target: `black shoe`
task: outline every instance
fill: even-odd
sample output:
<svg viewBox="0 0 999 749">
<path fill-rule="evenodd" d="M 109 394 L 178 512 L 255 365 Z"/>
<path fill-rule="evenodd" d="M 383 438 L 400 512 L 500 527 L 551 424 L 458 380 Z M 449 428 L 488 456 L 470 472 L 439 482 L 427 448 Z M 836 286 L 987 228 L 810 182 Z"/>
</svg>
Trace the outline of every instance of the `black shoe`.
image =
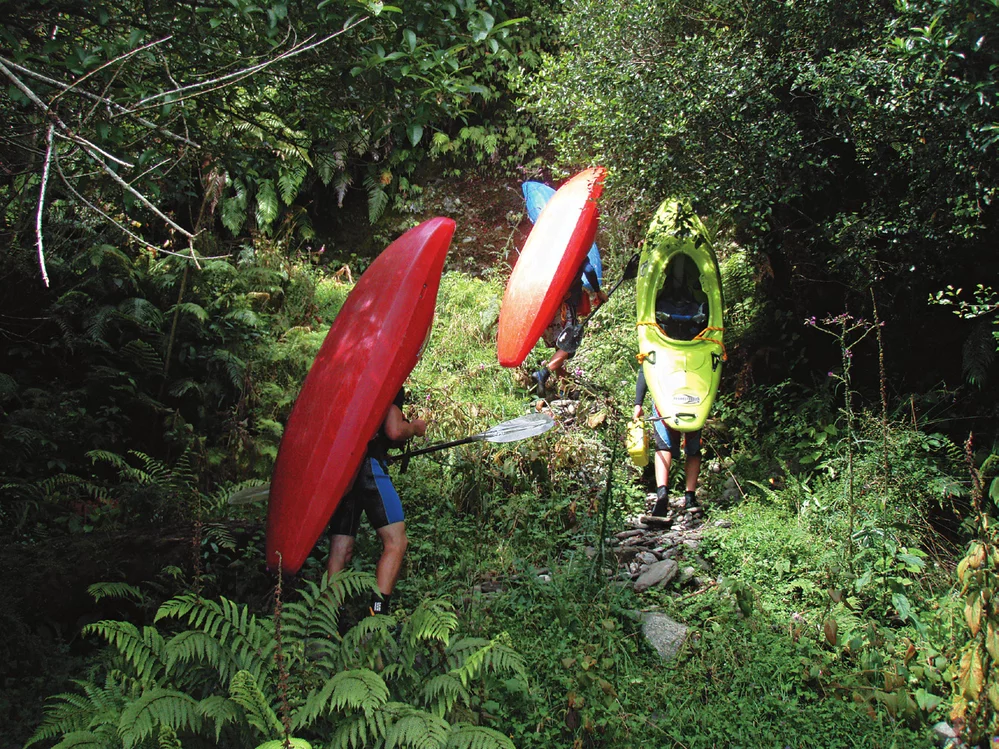
<svg viewBox="0 0 999 749">
<path fill-rule="evenodd" d="M 538 395 L 544 395 L 546 385 L 551 373 L 546 367 L 535 372 L 531 376 L 534 388 Z"/>
<path fill-rule="evenodd" d="M 702 509 L 697 499 L 694 491 L 686 491 L 684 497 L 684 509 L 688 511 L 695 511 L 699 512 Z"/>
<path fill-rule="evenodd" d="M 669 502 L 665 495 L 659 498 L 658 498 L 650 514 L 654 517 L 663 518 L 667 517 L 670 511 L 670 507 Z"/>
</svg>

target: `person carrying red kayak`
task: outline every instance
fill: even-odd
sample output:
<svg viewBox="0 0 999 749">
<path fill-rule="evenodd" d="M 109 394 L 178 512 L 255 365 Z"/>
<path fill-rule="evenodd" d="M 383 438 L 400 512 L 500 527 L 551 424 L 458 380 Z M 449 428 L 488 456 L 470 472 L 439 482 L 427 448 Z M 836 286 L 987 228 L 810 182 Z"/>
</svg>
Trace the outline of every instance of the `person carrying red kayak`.
<svg viewBox="0 0 999 749">
<path fill-rule="evenodd" d="M 543 395 L 548 379 L 553 373 L 558 377 L 567 376 L 563 364 L 574 356 L 580 342 L 581 330 L 578 325 L 578 319 L 585 316 L 608 300 L 608 294 L 601 289 L 598 274 L 587 257 L 583 262 L 558 312 L 542 335 L 542 339 L 549 346 L 556 348 L 556 352 L 546 364 L 532 375 L 533 387 L 538 395 Z M 588 291 L 584 289 L 582 279 L 584 275 L 592 292 L 592 298 Z"/>
<path fill-rule="evenodd" d="M 376 580 L 380 595 L 373 595 L 369 610 L 371 614 L 387 614 L 408 543 L 401 500 L 392 483 L 386 468 L 387 451 L 391 448 L 398 449 L 410 438 L 424 435 L 428 424 L 422 419 L 407 420 L 402 410 L 405 403 L 405 392 L 401 388 L 386 413 L 379 430 L 368 444 L 365 456 L 354 482 L 337 507 L 329 526 L 331 541 L 327 568 L 330 575 L 343 570 L 351 559 L 362 510 L 382 542 L 383 550 L 376 567 Z"/>
</svg>

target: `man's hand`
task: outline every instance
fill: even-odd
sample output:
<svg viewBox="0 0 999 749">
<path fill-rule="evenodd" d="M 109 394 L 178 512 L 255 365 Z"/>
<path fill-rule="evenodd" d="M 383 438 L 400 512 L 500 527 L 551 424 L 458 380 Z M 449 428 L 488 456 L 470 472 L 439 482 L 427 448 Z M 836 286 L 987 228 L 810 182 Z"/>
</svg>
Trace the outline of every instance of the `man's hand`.
<svg viewBox="0 0 999 749">
<path fill-rule="evenodd" d="M 417 418 L 410 422 L 410 427 L 412 428 L 414 435 L 422 437 L 425 435 L 427 427 L 425 420 Z"/>
<path fill-rule="evenodd" d="M 606 292 L 601 289 L 596 294 L 594 305 L 597 308 L 604 303 L 608 301 L 609 296 Z"/>
<path fill-rule="evenodd" d="M 642 418 L 643 414 L 643 409 L 642 405 L 635 405 L 633 418 L 637 420 Z"/>
</svg>

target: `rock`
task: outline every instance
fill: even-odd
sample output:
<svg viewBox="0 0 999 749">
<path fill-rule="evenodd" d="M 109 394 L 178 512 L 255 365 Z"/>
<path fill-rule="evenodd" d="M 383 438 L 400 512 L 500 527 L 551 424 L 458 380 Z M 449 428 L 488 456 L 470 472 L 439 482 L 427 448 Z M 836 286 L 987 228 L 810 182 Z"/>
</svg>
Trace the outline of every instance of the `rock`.
<svg viewBox="0 0 999 749">
<path fill-rule="evenodd" d="M 684 539 L 682 544 L 693 551 L 695 551 L 699 548 L 700 544 L 700 539 Z"/>
<path fill-rule="evenodd" d="M 682 586 L 696 577 L 696 569 L 688 565 L 681 570 L 679 575 L 678 584 Z"/>
<path fill-rule="evenodd" d="M 591 546 L 585 546 L 584 549 L 584 554 L 587 559 L 590 560 L 594 559 L 598 555 L 597 549 Z"/>
<path fill-rule="evenodd" d="M 653 553 L 648 551 L 641 551 L 637 556 L 638 561 L 645 565 L 650 565 L 654 564 L 659 561 L 657 556 Z"/>
<path fill-rule="evenodd" d="M 725 519 L 721 519 L 714 522 L 714 526 L 720 528 L 732 528 L 732 521 Z"/>
<path fill-rule="evenodd" d="M 623 540 L 629 538 L 642 535 L 643 531 L 640 529 L 635 529 L 633 530 L 623 531 L 616 534 L 616 538 Z"/>
<path fill-rule="evenodd" d="M 663 613 L 650 612 L 642 614 L 642 631 L 643 635 L 649 643 L 659 654 L 663 660 L 668 661 L 674 658 L 685 641 L 689 629 L 684 625 L 676 622 Z"/>
<path fill-rule="evenodd" d="M 539 582 L 544 583 L 551 583 L 552 579 L 551 575 L 547 574 L 540 574 L 537 578 Z"/>
<path fill-rule="evenodd" d="M 678 571 L 678 565 L 673 559 L 666 559 L 651 565 L 639 578 L 635 584 L 635 592 L 643 592 L 656 585 L 666 585 L 675 577 Z"/>
</svg>

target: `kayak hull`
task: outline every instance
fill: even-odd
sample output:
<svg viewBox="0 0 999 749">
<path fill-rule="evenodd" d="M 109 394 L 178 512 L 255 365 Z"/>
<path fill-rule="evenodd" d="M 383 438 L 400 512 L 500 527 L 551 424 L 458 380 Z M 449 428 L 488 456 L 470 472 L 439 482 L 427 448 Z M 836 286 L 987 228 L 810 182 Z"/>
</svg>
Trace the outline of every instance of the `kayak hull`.
<svg viewBox="0 0 999 749">
<path fill-rule="evenodd" d="M 601 166 L 582 171 L 560 187 L 541 210 L 508 281 L 500 311 L 497 340 L 497 352 L 500 365 L 514 368 L 522 364 L 560 308 L 596 235 L 598 217 L 597 200 L 602 192 L 605 171 Z"/>
<path fill-rule="evenodd" d="M 723 299 L 719 269 L 707 229 L 688 204 L 671 199 L 662 204 L 650 225 L 641 255 L 637 283 L 637 310 L 639 354 L 649 389 L 660 415 L 669 427 L 682 432 L 696 431 L 702 428 L 714 403 L 721 377 L 721 366 L 725 356 L 723 341 Z M 667 268 L 684 253 L 697 265 L 701 290 L 707 298 L 708 312 L 704 330 L 693 340 L 680 340 L 669 337 L 656 321 L 656 298 L 667 279 Z"/>
<path fill-rule="evenodd" d="M 369 440 L 376 434 L 392 401 L 415 365 L 432 324 L 443 265 L 456 224 L 448 218 L 433 218 L 406 232 L 380 254 L 359 279 L 337 315 L 307 375 L 289 417 L 279 449 L 270 487 L 266 537 L 267 568 L 296 574 L 315 545 L 354 478 L 362 460 Z"/>
<path fill-rule="evenodd" d="M 536 222 L 538 217 L 550 198 L 555 194 L 556 190 L 547 184 L 533 181 L 522 182 L 522 190 L 525 200 L 529 219 L 532 223 Z M 588 251 L 587 258 L 594 269 L 598 279 L 598 284 L 603 284 L 602 260 L 596 242 L 594 242 Z M 594 291 L 584 274 L 581 279 L 585 288 L 590 291 Z"/>
</svg>

